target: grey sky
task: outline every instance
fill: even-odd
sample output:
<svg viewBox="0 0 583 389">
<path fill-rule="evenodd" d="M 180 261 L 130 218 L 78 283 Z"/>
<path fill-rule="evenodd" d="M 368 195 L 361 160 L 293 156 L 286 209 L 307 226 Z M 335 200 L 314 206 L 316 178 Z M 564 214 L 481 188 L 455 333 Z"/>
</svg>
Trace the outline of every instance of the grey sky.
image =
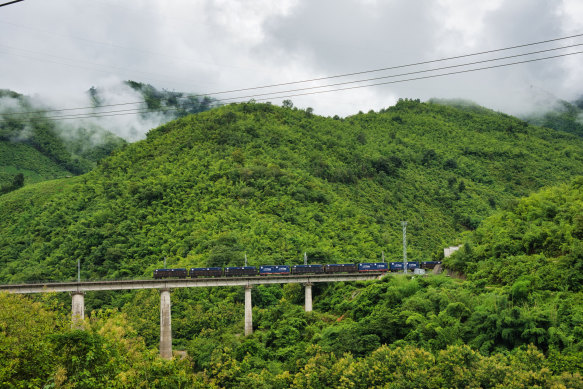
<svg viewBox="0 0 583 389">
<path fill-rule="evenodd" d="M 132 79 L 170 90 L 205 93 L 308 79 L 448 57 L 583 33 L 583 2 L 576 0 L 495 0 L 489 1 L 437 0 L 287 0 L 211 1 L 145 0 L 123 1 L 116 0 L 68 1 L 26 0 L 0 9 L 0 87 L 29 95 L 38 95 L 61 107 L 83 104 L 81 93 L 91 86 L 112 87 L 124 80 Z M 506 68 L 348 91 L 290 98 L 297 107 L 313 107 L 316 114 L 343 116 L 393 105 L 398 98 L 465 98 L 494 109 L 512 113 L 524 111 L 546 95 L 570 100 L 583 94 L 583 54 Z M 400 70 L 409 71 L 512 54 L 499 54 Z M 583 42 L 581 38 L 520 50 L 527 51 Z M 215 97 L 236 97 L 266 91 L 257 91 L 220 95 Z M 396 70 L 361 77 L 389 75 Z M 282 98 L 272 98 L 273 103 L 280 105 Z M 583 51 L 583 46 L 570 50 Z"/>
</svg>

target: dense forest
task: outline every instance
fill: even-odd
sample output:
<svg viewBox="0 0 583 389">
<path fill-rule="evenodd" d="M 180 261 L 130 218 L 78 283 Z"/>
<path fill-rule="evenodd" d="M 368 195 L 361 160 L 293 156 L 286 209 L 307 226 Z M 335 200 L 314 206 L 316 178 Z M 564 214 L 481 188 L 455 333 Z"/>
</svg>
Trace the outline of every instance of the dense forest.
<svg viewBox="0 0 583 389">
<path fill-rule="evenodd" d="M 583 97 L 581 97 L 573 102 L 569 102 L 562 100 L 557 100 L 551 108 L 544 109 L 535 114 L 526 115 L 524 119 L 533 125 L 542 126 L 578 135 L 579 136 L 583 136 Z"/>
<path fill-rule="evenodd" d="M 221 107 L 173 121 L 151 131 L 145 140 L 115 151 L 87 175 L 24 186 L 0 197 L 0 278 L 4 282 L 74 279 L 77 259 L 81 258 L 83 279 L 146 278 L 167 259 L 170 267 L 241 265 L 246 253 L 251 265 L 301 263 L 305 251 L 311 263 L 350 262 L 401 257 L 401 220 L 408 220 L 409 257 L 414 260 L 441 259 L 443 247 L 457 242 L 464 247 L 444 263 L 453 275 L 388 276 L 379 281 L 314 285 L 314 312 L 304 313 L 302 285 L 253 287 L 254 335 L 243 337 L 243 288 L 181 289 L 172 292 L 174 348 L 187 353 L 168 362 L 156 357 L 159 332 L 159 294 L 155 291 L 87 293 L 86 331 L 70 330 L 70 296 L 48 295 L 29 298 L 0 294 L 0 356 L 0 382 L 16 387 L 247 387 L 440 388 L 444 387 L 557 388 L 583 387 L 583 318 L 580 270 L 583 262 L 581 209 L 583 202 L 583 140 L 576 135 L 531 125 L 519 119 L 475 106 L 455 106 L 402 99 L 396 106 L 343 118 L 323 118 L 306 109 L 249 103 Z"/>
<path fill-rule="evenodd" d="M 103 112 L 102 106 L 108 107 L 113 92 L 106 89 L 91 87 L 87 92 L 87 98 L 93 106 L 82 110 L 58 109 L 40 100 L 7 90 L 0 90 L 0 194 L 9 192 L 20 187 L 13 182 L 24 178 L 23 185 L 42 181 L 87 173 L 96 166 L 96 162 L 106 157 L 113 151 L 124 147 L 128 142 L 115 134 L 122 132 L 118 127 L 128 125 L 124 122 L 106 121 L 111 115 Z M 209 97 L 200 97 L 192 94 L 158 89 L 151 85 L 127 80 L 125 87 L 135 92 L 135 98 L 143 99 L 143 109 L 137 114 L 142 121 L 158 124 L 164 123 L 186 115 L 205 111 L 216 105 L 217 101 Z"/>
<path fill-rule="evenodd" d="M 88 172 L 95 166 L 95 162 L 108 155 L 115 149 L 122 147 L 126 142 L 104 129 L 93 126 L 76 127 L 52 119 L 48 113 L 52 108 L 43 105 L 26 96 L 8 90 L 0 90 L 0 187 L 7 189 L 17 189 L 12 185 L 16 175 L 21 175 L 27 184 L 55 178 L 77 175 Z"/>
</svg>

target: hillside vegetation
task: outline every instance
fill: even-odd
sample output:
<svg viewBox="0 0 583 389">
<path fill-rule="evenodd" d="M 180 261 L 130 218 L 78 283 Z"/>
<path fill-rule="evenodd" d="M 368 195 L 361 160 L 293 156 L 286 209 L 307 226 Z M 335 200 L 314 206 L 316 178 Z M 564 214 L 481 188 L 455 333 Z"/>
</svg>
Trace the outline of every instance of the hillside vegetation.
<svg viewBox="0 0 583 389">
<path fill-rule="evenodd" d="M 113 150 L 123 146 L 126 142 L 104 129 L 93 126 L 76 127 L 68 125 L 67 122 L 51 120 L 46 111 L 52 108 L 40 106 L 30 98 L 12 91 L 0 90 L 0 187 L 9 187 L 17 174 L 21 174 L 27 184 L 41 181 L 86 173 L 92 169 L 97 161 L 106 156 Z"/>
<path fill-rule="evenodd" d="M 0 90 L 0 194 L 17 189 L 13 184 L 15 177 L 21 173 L 26 184 L 86 173 L 95 167 L 96 162 L 107 156 L 114 150 L 124 147 L 127 142 L 115 134 L 125 134 L 132 131 L 122 127 L 127 126 L 128 122 L 111 120 L 115 115 L 104 111 L 101 106 L 109 107 L 113 95 L 131 92 L 133 100 L 143 99 L 144 103 L 134 124 L 142 126 L 152 123 L 147 129 L 183 116 L 208 110 L 218 103 L 213 99 L 174 91 L 158 90 L 154 86 L 133 81 L 127 81 L 115 91 L 91 87 L 86 96 L 93 108 L 87 107 L 82 110 L 58 110 L 30 97 L 6 90 Z M 56 120 L 52 117 L 65 118 Z"/>
<path fill-rule="evenodd" d="M 360 261 L 378 258 L 383 249 L 389 259 L 400 257 L 400 221 L 407 218 L 411 259 L 437 258 L 443 246 L 457 240 L 465 247 L 445 264 L 467 276 L 467 280 L 431 275 L 426 277 L 388 276 L 378 281 L 313 285 L 314 313 L 303 312 L 304 289 L 298 284 L 257 286 L 252 289 L 254 334 L 243 337 L 244 288 L 178 288 L 172 292 L 172 324 L 175 349 L 187 351 L 186 359 L 166 362 L 156 358 L 159 335 L 159 293 L 152 290 L 86 293 L 87 331 L 71 330 L 68 324 L 70 297 L 63 294 L 26 298 L 0 294 L 0 346 L 0 380 L 15 387 L 61 385 L 74 387 L 367 388 L 371 387 L 450 388 L 583 388 L 583 301 L 580 287 L 581 249 L 580 218 L 583 196 L 581 175 L 583 142 L 576 136 L 528 125 L 520 120 L 478 107 L 456 107 L 402 100 L 395 107 L 343 119 L 318 117 L 306 111 L 251 103 L 219 108 L 171 122 L 150 132 L 146 140 L 133 144 L 101 161 L 97 169 L 83 176 L 29 185 L 0 197 L 0 276 L 5 281 L 74 278 L 77 257 L 82 259 L 82 278 L 148 277 L 166 256 L 170 266 L 241 264 L 246 252 L 251 264 L 300 263 L 304 250 L 312 262 Z"/>
<path fill-rule="evenodd" d="M 580 177 L 567 184 L 543 190 L 529 197 L 518 200 L 505 210 L 486 219 L 475 232 L 467 236 L 464 248 L 446 262 L 449 267 L 471 275 L 470 279 L 484 283 L 514 285 L 513 290 L 522 298 L 527 298 L 532 290 L 545 290 L 581 292 L 583 287 L 583 178 Z"/>
<path fill-rule="evenodd" d="M 579 136 L 583 136 L 583 98 L 579 98 L 578 100 L 572 103 L 562 100 L 555 101 L 554 107 L 541 111 L 536 114 L 532 114 L 525 117 L 525 120 L 534 125 L 546 127 L 574 134 Z"/>
<path fill-rule="evenodd" d="M 579 253 L 583 238 L 577 233 L 583 194 L 583 178 L 576 178 L 571 183 L 550 188 L 518 201 L 486 219 L 481 227 L 467 237 L 465 248 L 446 263 L 467 270 L 468 281 L 433 275 L 422 277 L 389 275 L 378 281 L 314 285 L 314 312 L 302 312 L 303 288 L 297 284 L 256 286 L 252 289 L 254 333 L 243 338 L 243 288 L 207 288 L 175 289 L 172 294 L 174 348 L 187 351 L 186 359 L 161 360 L 156 358 L 159 330 L 158 291 L 117 292 L 121 310 L 93 310 L 82 331 L 69 329 L 68 305 L 61 305 L 55 295 L 42 296 L 36 304 L 20 296 L 0 295 L 0 304 L 7 309 L 0 310 L 0 379 L 16 388 L 47 383 L 77 387 L 133 387 L 304 388 L 308 387 L 339 388 L 401 387 L 410 388 L 583 388 L 583 292 L 571 283 L 570 274 L 578 274 L 583 258 Z M 531 235 L 523 230 L 528 223 L 532 232 L 545 231 L 545 241 L 556 242 L 568 238 L 560 256 L 570 259 L 566 267 L 547 268 L 545 257 L 557 257 L 543 244 L 529 248 L 521 237 Z M 516 255 L 522 251 L 537 258 L 517 266 Z M 542 283 L 536 280 L 549 272 L 551 276 Z M 511 238 L 501 239 L 502 231 Z M 553 217 L 548 209 L 558 210 Z"/>
<path fill-rule="evenodd" d="M 308 111 L 251 103 L 228 106 L 173 121 L 150 132 L 146 140 L 131 145 L 102 161 L 96 169 L 63 187 L 61 191 L 37 201 L 30 200 L 27 192 L 13 192 L 0 198 L 0 209 L 5 216 L 0 222 L 0 279 L 6 281 L 73 278 L 77 257 L 82 259 L 84 278 L 149 276 L 167 256 L 169 266 L 213 265 L 217 266 L 241 264 L 246 252 L 251 264 L 300 263 L 305 251 L 311 263 L 376 260 L 383 250 L 389 259 L 401 257 L 401 220 L 408 220 L 409 255 L 412 260 L 429 260 L 440 256 L 443 247 L 453 242 L 461 231 L 475 229 L 483 218 L 518 196 L 583 173 L 583 141 L 575 136 L 528 125 L 520 120 L 481 108 L 463 109 L 405 100 L 386 110 L 357 115 L 344 119 L 319 117 Z M 18 204 L 19 212 L 3 211 Z"/>
</svg>

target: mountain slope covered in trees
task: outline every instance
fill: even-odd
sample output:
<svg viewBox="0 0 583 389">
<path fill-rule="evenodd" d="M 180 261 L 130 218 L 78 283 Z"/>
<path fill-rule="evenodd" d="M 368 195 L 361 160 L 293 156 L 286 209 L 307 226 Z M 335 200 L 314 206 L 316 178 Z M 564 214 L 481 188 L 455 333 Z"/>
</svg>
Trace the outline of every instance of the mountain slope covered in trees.
<svg viewBox="0 0 583 389">
<path fill-rule="evenodd" d="M 22 175 L 26 183 L 31 183 L 85 173 L 95 166 L 96 161 L 108 155 L 112 150 L 122 147 L 126 142 L 104 129 L 93 126 L 70 126 L 65 122 L 52 120 L 46 111 L 53 108 L 40 105 L 28 97 L 8 90 L 0 90 L 0 187 L 8 187 L 17 175 Z"/>
<path fill-rule="evenodd" d="M 580 284 L 570 284 L 569 275 L 577 272 L 583 262 L 580 252 L 582 237 L 578 235 L 580 206 L 583 202 L 582 177 L 568 184 L 550 188 L 518 201 L 491 216 L 474 232 L 463 250 L 447 261 L 449 266 L 465 266 L 468 281 L 433 275 L 422 277 L 389 275 L 380 280 L 357 283 L 314 284 L 314 312 L 302 312 L 303 290 L 301 285 L 262 285 L 253 287 L 254 334 L 243 337 L 243 288 L 209 288 L 175 289 L 172 294 L 174 348 L 186 351 L 187 358 L 163 361 L 155 357 L 159 331 L 158 292 L 150 290 L 117 293 L 120 310 L 94 310 L 83 331 L 69 329 L 68 304 L 62 305 L 53 294 L 33 303 L 22 297 L 0 294 L 0 325 L 4 347 L 0 349 L 0 369 L 3 381 L 18 387 L 42 382 L 119 387 L 142 387 L 303 388 L 307 387 L 360 388 L 378 387 L 450 388 L 478 387 L 489 388 L 577 388 L 583 386 L 583 308 Z M 550 254 L 544 244 L 528 248 L 523 243 L 524 227 L 543 233 L 546 241 L 556 242 L 570 236 L 560 256 L 569 257 L 570 265 L 560 260 L 556 268 L 545 268 Z M 539 260 L 516 262 L 517 247 L 528 251 Z M 496 257 L 483 259 L 494 252 Z"/>
<path fill-rule="evenodd" d="M 400 220 L 409 220 L 409 255 L 412 260 L 434 259 L 462 231 L 475 228 L 483 218 L 516 197 L 583 173 L 583 141 L 576 136 L 531 126 L 515 118 L 485 110 L 470 111 L 440 105 L 405 100 L 386 110 L 339 119 L 319 117 L 308 111 L 252 103 L 228 106 L 174 121 L 151 131 L 145 141 L 138 142 L 102 161 L 95 171 L 58 186 L 60 191 L 37 202 L 28 200 L 27 192 L 15 192 L 0 199 L 0 208 L 5 217 L 0 223 L 3 232 L 0 242 L 0 277 L 4 280 L 65 279 L 74 277 L 76 258 L 82 258 L 86 278 L 149 276 L 166 256 L 171 266 L 213 265 L 218 266 L 240 264 L 246 252 L 252 264 L 300 262 L 305 251 L 312 262 L 376 260 L 383 250 L 388 258 L 400 258 L 401 246 Z"/>
<path fill-rule="evenodd" d="M 86 173 L 95 167 L 96 162 L 107 156 L 114 150 L 124 147 L 126 142 L 120 135 L 142 137 L 133 126 L 151 128 L 183 116 L 208 110 L 218 103 L 215 99 L 184 93 L 157 89 L 154 86 L 133 81 L 128 81 L 112 90 L 92 87 L 87 93 L 87 99 L 92 106 L 80 110 L 69 107 L 59 110 L 39 100 L 7 90 L 0 90 L 0 194 L 16 189 L 13 184 L 17 175 L 22 175 L 26 184 L 57 178 Z M 113 110 L 119 99 L 123 99 L 123 107 L 136 110 L 136 104 L 126 105 L 130 101 L 143 100 L 142 107 L 135 112 Z M 113 120 L 117 116 L 127 118 L 135 116 L 136 120 Z"/>
<path fill-rule="evenodd" d="M 553 107 L 542 110 L 538 113 L 525 116 L 524 120 L 525 120 L 534 125 L 546 127 L 574 134 L 579 136 L 583 136 L 583 97 L 582 97 L 573 102 L 569 102 L 562 100 L 558 100 L 554 103 Z"/>
<path fill-rule="evenodd" d="M 481 108 L 455 107 L 405 100 L 385 110 L 342 119 L 317 117 L 308 111 L 251 103 L 223 107 L 174 121 L 151 131 L 147 139 L 115 152 L 87 175 L 29 185 L 0 197 L 0 269 L 2 281 L 74 278 L 77 258 L 82 258 L 82 278 L 148 277 L 166 256 L 170 266 L 241 264 L 246 252 L 251 264 L 300 263 L 304 250 L 312 263 L 375 260 L 383 249 L 388 259 L 400 258 L 400 220 L 408 220 L 410 258 L 422 260 L 437 257 L 443 246 L 457 240 L 465 247 L 446 264 L 464 273 L 468 280 L 439 276 L 418 277 L 392 276 L 366 283 L 314 284 L 314 312 L 304 313 L 302 285 L 266 285 L 253 287 L 254 335 L 242 337 L 244 288 L 180 288 L 172 292 L 173 347 L 187 352 L 187 359 L 165 362 L 155 357 L 159 333 L 159 293 L 152 290 L 86 293 L 88 318 L 85 332 L 69 329 L 69 295 L 37 297 L 37 304 L 20 297 L 0 294 L 0 327 L 0 376 L 14 386 L 50 384 L 125 387 L 223 387 L 227 388 L 384 387 L 438 388 L 443 387 L 582 387 L 583 315 L 578 277 L 581 260 L 580 208 L 583 201 L 581 180 L 583 143 L 577 136 L 527 125 L 524 121 Z"/>
</svg>

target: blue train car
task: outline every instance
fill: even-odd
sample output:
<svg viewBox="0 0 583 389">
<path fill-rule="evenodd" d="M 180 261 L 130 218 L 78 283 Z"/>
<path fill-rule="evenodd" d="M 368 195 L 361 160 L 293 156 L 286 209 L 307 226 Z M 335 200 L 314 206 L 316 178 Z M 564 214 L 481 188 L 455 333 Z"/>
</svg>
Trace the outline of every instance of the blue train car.
<svg viewBox="0 0 583 389">
<path fill-rule="evenodd" d="M 155 269 L 153 275 L 154 279 L 169 278 L 186 278 L 188 274 L 187 269 L 183 268 L 179 268 L 177 269 Z"/>
<path fill-rule="evenodd" d="M 419 263 L 418 261 L 411 261 L 413 262 L 408 262 L 407 269 L 410 270 L 414 270 L 420 268 Z"/>
<path fill-rule="evenodd" d="M 223 269 L 220 267 L 208 267 L 204 268 L 191 268 L 189 272 L 189 276 L 192 278 L 203 277 L 221 277 L 223 274 Z"/>
<path fill-rule="evenodd" d="M 392 271 L 403 271 L 404 267 L 404 263 L 402 261 L 400 262 L 391 262 L 389 267 L 391 272 Z M 413 270 L 419 268 L 419 262 L 417 261 L 409 261 L 411 262 L 407 262 L 407 270 Z"/>
<path fill-rule="evenodd" d="M 290 266 L 286 265 L 263 265 L 259 267 L 259 274 L 262 275 L 286 275 L 290 274 Z"/>
<path fill-rule="evenodd" d="M 319 274 L 324 272 L 323 266 L 321 265 L 293 265 L 291 269 L 291 273 L 294 274 Z"/>
<path fill-rule="evenodd" d="M 377 272 L 384 272 L 388 271 L 388 263 L 359 263 L 358 266 L 358 271 L 361 272 L 366 272 L 370 271 Z"/>
<path fill-rule="evenodd" d="M 224 271 L 224 275 L 225 277 L 234 276 L 255 276 L 259 273 L 258 272 L 257 268 L 253 266 L 244 266 L 240 267 L 225 267 Z"/>
<path fill-rule="evenodd" d="M 389 267 L 390 271 L 403 271 L 404 267 L 404 266 L 403 262 L 390 262 L 390 263 Z"/>
</svg>

